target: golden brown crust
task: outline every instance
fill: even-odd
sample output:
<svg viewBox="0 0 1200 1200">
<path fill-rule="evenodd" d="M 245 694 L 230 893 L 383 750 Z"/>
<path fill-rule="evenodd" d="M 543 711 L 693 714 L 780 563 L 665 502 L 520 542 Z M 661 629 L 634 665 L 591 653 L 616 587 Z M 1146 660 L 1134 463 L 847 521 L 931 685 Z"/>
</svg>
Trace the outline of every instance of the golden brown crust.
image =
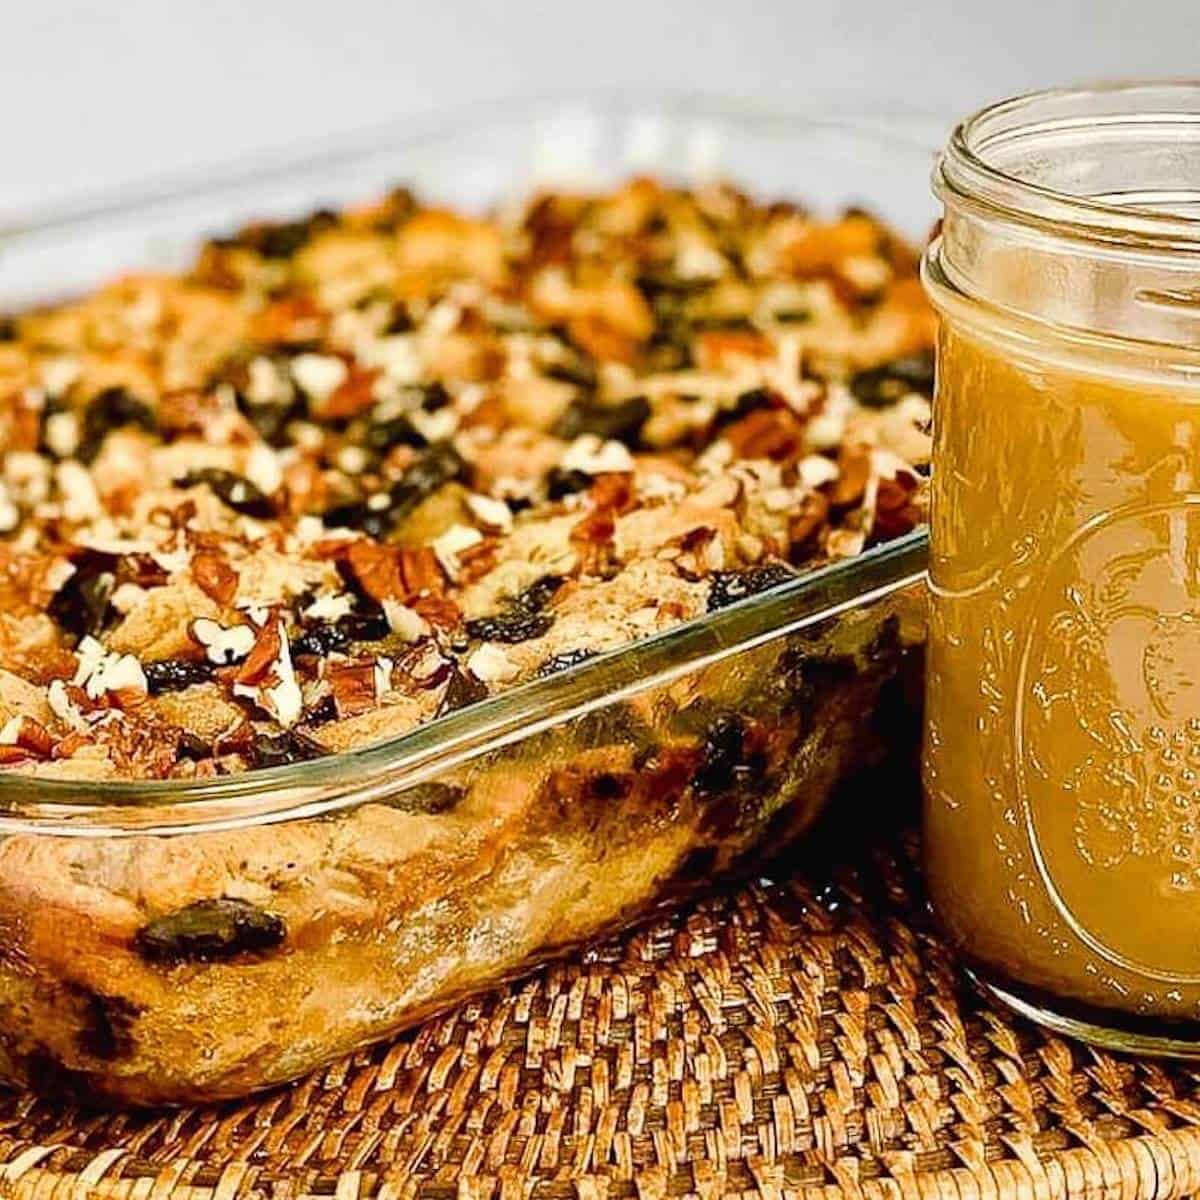
<svg viewBox="0 0 1200 1200">
<path fill-rule="evenodd" d="M 0 360 L 0 424 L 7 433 L 0 488 L 0 643 L 8 670 L 43 692 L 27 711 L 47 733 L 45 755 L 12 727 L 0 733 L 2 766 L 37 774 L 184 778 L 242 771 L 277 759 L 254 751 L 263 738 L 342 750 L 409 728 L 442 710 L 452 672 L 470 674 L 475 697 L 521 682 L 563 655 L 609 648 L 703 613 L 716 575 L 780 562 L 807 569 L 908 529 L 922 518 L 931 317 L 915 283 L 915 258 L 884 226 L 859 212 L 822 222 L 786 205 L 759 206 L 727 185 L 679 192 L 642 178 L 606 195 L 544 194 L 484 221 L 417 206 L 410 197 L 282 225 L 258 225 L 206 247 L 192 271 L 180 276 L 130 275 L 69 306 L 19 316 Z M 433 651 L 447 666 L 432 681 L 411 668 Z M 210 685 L 184 704 L 168 697 L 201 682 Z M 528 593 L 550 578 L 559 592 Z"/>
</svg>

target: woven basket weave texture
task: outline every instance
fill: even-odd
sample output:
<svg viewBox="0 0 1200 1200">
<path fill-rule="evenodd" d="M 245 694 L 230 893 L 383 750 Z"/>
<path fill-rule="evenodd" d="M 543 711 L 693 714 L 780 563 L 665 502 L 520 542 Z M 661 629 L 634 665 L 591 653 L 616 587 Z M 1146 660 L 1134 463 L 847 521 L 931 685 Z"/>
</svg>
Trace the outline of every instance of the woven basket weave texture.
<svg viewBox="0 0 1200 1200">
<path fill-rule="evenodd" d="M 128 1200 L 291 1200 L 327 1195 L 343 1200 L 518 1200 L 522 1198 L 805 1197 L 1035 1200 L 1044 1197 L 1165 1198 L 1200 1192 L 1200 1068 L 1121 1058 L 1049 1035 L 987 1004 L 970 990 L 924 914 L 913 835 L 901 832 L 841 863 L 819 842 L 796 873 L 705 899 L 435 1019 L 390 1045 L 359 1054 L 301 1083 L 240 1104 L 163 1113 L 87 1112 L 20 1094 L 0 1094 L 0 1194 L 30 1200 L 100 1197 Z"/>
</svg>

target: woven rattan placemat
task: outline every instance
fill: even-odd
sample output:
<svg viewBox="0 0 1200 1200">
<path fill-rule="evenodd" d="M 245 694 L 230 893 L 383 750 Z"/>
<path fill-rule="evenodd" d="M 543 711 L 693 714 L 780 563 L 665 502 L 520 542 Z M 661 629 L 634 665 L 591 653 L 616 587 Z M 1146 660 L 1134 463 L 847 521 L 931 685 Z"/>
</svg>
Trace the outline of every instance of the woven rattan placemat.
<svg viewBox="0 0 1200 1200">
<path fill-rule="evenodd" d="M 967 986 L 923 914 L 913 835 L 900 832 L 848 856 L 843 839 L 819 838 L 790 876 L 711 897 L 430 1022 L 394 1044 L 361 1054 L 293 1087 L 241 1104 L 156 1114 L 83 1112 L 22 1095 L 0 1095 L 0 1193 L 43 1200 L 95 1196 L 150 1200 L 236 1200 L 309 1197 L 578 1197 L 582 1200 L 732 1195 L 969 1198 L 1172 1197 L 1200 1190 L 1200 1068 L 1118 1058 L 1049 1036 L 983 1002 Z"/>
</svg>

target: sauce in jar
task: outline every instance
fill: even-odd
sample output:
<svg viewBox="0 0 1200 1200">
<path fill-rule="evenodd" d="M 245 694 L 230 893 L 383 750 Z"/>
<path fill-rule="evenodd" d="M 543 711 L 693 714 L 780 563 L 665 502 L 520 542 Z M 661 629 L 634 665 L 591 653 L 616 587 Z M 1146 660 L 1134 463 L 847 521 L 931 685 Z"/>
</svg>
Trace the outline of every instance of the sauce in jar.
<svg viewBox="0 0 1200 1200">
<path fill-rule="evenodd" d="M 935 420 L 929 668 L 927 701 L 925 854 L 932 903 L 946 931 L 992 990 L 1037 1020 L 1112 1045 L 1200 1054 L 1200 353 L 1200 302 L 1174 275 L 1191 259 L 1192 289 L 1200 282 L 1200 223 L 1178 209 L 1131 209 L 1129 219 L 1171 232 L 1172 245 L 1141 245 L 1137 229 L 1118 245 L 1104 239 L 1124 214 L 1106 201 L 1107 225 L 1064 230 L 1064 214 L 991 212 L 996 197 L 975 197 L 951 145 L 938 178 L 948 217 L 926 263 L 927 283 L 942 313 Z M 1057 94 L 1016 102 L 1037 108 L 1070 97 L 1101 97 L 1118 116 L 1127 98 L 1118 90 Z M 1065 143 L 1058 168 L 1068 180 L 1080 146 Z M 1038 111 L 1018 113 L 1010 127 L 1052 122 Z M 995 168 L 970 142 L 970 121 L 958 149 Z M 1025 183 L 1008 175 L 1017 204 Z M 1181 102 L 1200 112 L 1200 94 Z"/>
</svg>

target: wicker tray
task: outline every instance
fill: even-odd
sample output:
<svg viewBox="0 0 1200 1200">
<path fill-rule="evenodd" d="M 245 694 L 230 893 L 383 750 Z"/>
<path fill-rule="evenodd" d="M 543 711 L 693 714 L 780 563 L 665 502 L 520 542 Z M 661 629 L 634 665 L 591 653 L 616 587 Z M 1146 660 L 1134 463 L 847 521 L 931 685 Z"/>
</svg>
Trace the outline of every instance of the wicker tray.
<svg viewBox="0 0 1200 1200">
<path fill-rule="evenodd" d="M 92 1196 L 152 1200 L 246 1200 L 252 1198 L 578 1197 L 582 1200 L 733 1195 L 832 1197 L 1173 1197 L 1200 1189 L 1200 1068 L 1130 1061 L 1047 1035 L 986 1004 L 969 989 L 923 913 L 913 835 L 900 831 L 849 857 L 833 835 L 816 840 L 792 873 L 705 900 L 436 1019 L 391 1045 L 363 1053 L 300 1084 L 241 1104 L 156 1114 L 84 1112 L 17 1094 L 0 1095 L 0 1194 L 48 1200 Z"/>
</svg>

